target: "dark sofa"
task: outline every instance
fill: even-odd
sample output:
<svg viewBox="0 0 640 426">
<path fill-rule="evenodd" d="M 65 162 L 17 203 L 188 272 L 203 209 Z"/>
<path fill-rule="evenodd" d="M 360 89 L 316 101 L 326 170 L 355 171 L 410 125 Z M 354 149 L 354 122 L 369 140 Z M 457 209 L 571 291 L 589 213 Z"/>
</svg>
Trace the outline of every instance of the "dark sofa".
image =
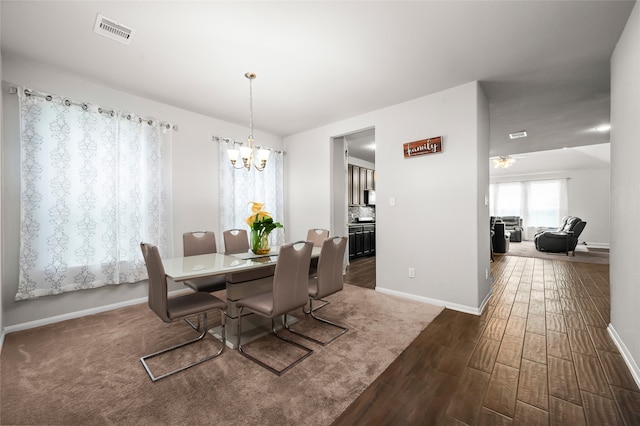
<svg viewBox="0 0 640 426">
<path fill-rule="evenodd" d="M 575 257 L 575 249 L 577 245 L 579 237 L 587 223 L 577 217 L 567 216 L 563 218 L 560 228 L 553 230 L 546 230 L 538 233 L 534 238 L 534 242 L 537 250 L 544 252 L 561 253 L 563 252 L 567 254 L 571 251 Z"/>
<path fill-rule="evenodd" d="M 523 229 L 522 222 L 522 218 L 518 216 L 502 216 L 501 219 L 505 226 L 506 231 L 508 231 L 510 235 L 510 242 L 522 242 L 522 235 Z"/>
</svg>

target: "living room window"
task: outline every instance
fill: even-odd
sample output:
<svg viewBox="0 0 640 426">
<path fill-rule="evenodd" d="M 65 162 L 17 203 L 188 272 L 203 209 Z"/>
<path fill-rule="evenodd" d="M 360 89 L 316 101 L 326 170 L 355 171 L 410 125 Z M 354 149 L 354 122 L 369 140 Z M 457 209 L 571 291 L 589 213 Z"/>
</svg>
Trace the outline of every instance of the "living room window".
<svg viewBox="0 0 640 426">
<path fill-rule="evenodd" d="M 557 227 L 562 217 L 568 214 L 567 191 L 567 178 L 559 179 L 491 183 L 490 188 L 490 216 L 519 216 L 523 219 L 524 239 L 531 239 L 537 228 L 546 227 Z"/>
</svg>

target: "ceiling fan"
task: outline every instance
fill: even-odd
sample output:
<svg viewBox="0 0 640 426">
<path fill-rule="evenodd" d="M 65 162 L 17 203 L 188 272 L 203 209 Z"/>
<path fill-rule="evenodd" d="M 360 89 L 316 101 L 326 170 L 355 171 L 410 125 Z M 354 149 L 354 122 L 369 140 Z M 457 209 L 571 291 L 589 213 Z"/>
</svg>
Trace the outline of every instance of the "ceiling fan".
<svg viewBox="0 0 640 426">
<path fill-rule="evenodd" d="M 498 156 L 490 157 L 490 160 L 492 160 L 495 168 L 499 168 L 506 169 L 512 166 L 518 158 L 519 159 L 526 158 L 526 156 L 516 155 L 513 156 L 507 155 L 503 156 Z"/>
</svg>

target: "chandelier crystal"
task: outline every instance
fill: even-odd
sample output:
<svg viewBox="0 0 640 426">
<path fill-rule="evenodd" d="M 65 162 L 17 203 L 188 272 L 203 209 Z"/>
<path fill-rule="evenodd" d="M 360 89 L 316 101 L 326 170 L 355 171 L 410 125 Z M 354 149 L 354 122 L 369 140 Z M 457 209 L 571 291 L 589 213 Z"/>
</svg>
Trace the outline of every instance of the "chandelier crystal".
<svg viewBox="0 0 640 426">
<path fill-rule="evenodd" d="M 250 109 L 249 124 L 249 134 L 246 147 L 242 143 L 239 149 L 235 149 L 235 142 L 233 148 L 227 150 L 228 156 L 234 168 L 239 169 L 245 168 L 248 172 L 253 165 L 257 171 L 262 171 L 265 169 L 268 158 L 269 158 L 270 150 L 258 146 L 254 148 L 253 127 L 252 83 L 252 81 L 257 77 L 255 73 L 248 72 L 244 74 L 249 81 L 249 105 Z M 236 166 L 240 157 L 243 163 Z"/>
</svg>

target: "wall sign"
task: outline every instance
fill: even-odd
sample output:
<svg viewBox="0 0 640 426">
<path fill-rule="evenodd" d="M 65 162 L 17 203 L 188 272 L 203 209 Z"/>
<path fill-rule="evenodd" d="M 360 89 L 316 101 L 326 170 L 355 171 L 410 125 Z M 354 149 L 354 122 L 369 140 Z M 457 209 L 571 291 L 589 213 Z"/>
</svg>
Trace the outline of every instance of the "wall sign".
<svg viewBox="0 0 640 426">
<path fill-rule="evenodd" d="M 442 152 L 442 136 L 432 138 L 403 144 L 404 157 L 408 158 L 416 156 Z"/>
</svg>

